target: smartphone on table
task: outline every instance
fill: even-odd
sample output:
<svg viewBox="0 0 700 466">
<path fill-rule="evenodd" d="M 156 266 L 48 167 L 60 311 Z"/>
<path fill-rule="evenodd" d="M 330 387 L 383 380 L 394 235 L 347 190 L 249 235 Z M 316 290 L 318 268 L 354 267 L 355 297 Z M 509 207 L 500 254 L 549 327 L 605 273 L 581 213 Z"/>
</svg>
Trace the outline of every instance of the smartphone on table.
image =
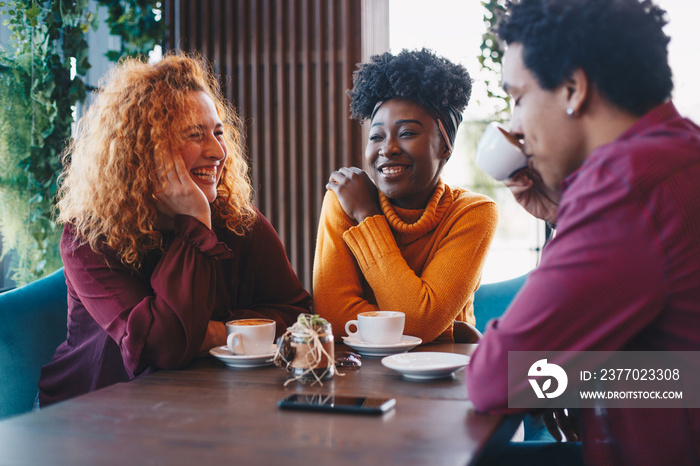
<svg viewBox="0 0 700 466">
<path fill-rule="evenodd" d="M 378 414 L 383 414 L 394 408 L 396 401 L 394 398 L 389 398 L 345 395 L 323 394 L 301 394 L 297 393 L 288 396 L 278 402 L 278 406 L 283 409 L 311 410 L 320 411 L 327 411 L 351 413 Z"/>
</svg>

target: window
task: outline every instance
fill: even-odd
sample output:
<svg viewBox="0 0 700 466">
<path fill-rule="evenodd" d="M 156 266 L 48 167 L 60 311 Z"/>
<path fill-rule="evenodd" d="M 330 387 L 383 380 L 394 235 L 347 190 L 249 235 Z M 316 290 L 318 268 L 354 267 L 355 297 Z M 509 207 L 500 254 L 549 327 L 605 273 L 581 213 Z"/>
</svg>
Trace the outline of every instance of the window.
<svg viewBox="0 0 700 466">
<path fill-rule="evenodd" d="M 459 128 L 454 153 L 443 170 L 443 179 L 448 185 L 463 187 L 475 192 L 483 193 L 495 200 L 499 207 L 499 226 L 487 258 L 481 283 L 497 282 L 524 274 L 537 265 L 545 233 L 545 223 L 532 217 L 517 204 L 507 188 L 503 184 L 493 180 L 474 163 L 477 144 L 484 130 L 502 103 L 488 98 L 484 79 L 498 81 L 500 76 L 487 76 L 481 70 L 477 58 L 485 26 L 482 19 L 485 11 L 480 3 L 460 0 L 433 0 L 429 8 L 420 0 L 390 0 L 390 46 L 393 54 L 403 49 L 430 48 L 436 53 L 465 66 L 474 80 L 470 102 L 463 116 L 464 120 Z"/>
<path fill-rule="evenodd" d="M 479 1 L 450 0 L 390 0 L 389 12 L 391 52 L 396 53 L 403 49 L 430 48 L 436 53 L 465 66 L 474 80 L 471 99 L 458 132 L 455 152 L 443 171 L 443 179 L 448 185 L 465 187 L 473 191 L 487 194 L 498 203 L 500 214 L 499 226 L 485 265 L 482 283 L 499 281 L 518 276 L 534 268 L 538 263 L 540 250 L 545 238 L 545 223 L 529 215 L 514 200 L 508 189 L 488 177 L 474 163 L 476 146 L 483 131 L 497 109 L 498 101 L 487 97 L 484 80 L 498 81 L 500 77 L 491 75 L 481 70 L 477 58 L 485 27 L 482 19 L 485 12 Z M 695 21 L 700 15 L 700 2 L 692 6 L 685 0 L 656 0 L 657 4 L 667 10 L 669 21 L 665 31 L 672 39 L 669 46 L 669 61 L 674 74 L 674 104 L 682 114 L 700 123 L 700 88 L 696 85 L 695 68 L 696 45 L 700 37 Z"/>
</svg>

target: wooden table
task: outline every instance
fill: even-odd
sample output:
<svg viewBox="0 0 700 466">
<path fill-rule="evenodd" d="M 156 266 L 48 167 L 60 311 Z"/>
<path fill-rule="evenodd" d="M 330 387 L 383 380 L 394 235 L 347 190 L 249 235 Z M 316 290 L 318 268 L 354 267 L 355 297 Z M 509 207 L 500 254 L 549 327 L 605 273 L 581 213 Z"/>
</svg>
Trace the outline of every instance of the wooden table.
<svg viewBox="0 0 700 466">
<path fill-rule="evenodd" d="M 242 370 L 230 369 L 214 358 L 196 360 L 188 368 L 178 371 L 160 371 L 127 383 L 119 384 L 28 414 L 0 422 L 0 463 L 4 465 L 49 464 L 53 465 L 160 464 L 207 465 L 211 464 L 334 465 L 467 465 L 495 434 L 504 418 L 477 414 L 468 399 L 461 370 L 450 378 L 426 381 L 410 381 L 382 365 L 381 359 L 363 356 L 361 368 L 312 387 L 293 382 L 283 387 L 288 373 L 274 366 Z M 387 414 L 376 416 L 280 410 L 275 403 L 280 399 L 293 392 L 305 392 L 391 396 L 397 399 L 396 408 Z M 435 344 L 418 347 L 415 351 L 442 351 L 471 354 L 474 345 L 458 344 Z M 514 425 L 500 430 L 507 439 Z M 343 345 L 336 345 L 336 351 L 350 350 Z"/>
</svg>

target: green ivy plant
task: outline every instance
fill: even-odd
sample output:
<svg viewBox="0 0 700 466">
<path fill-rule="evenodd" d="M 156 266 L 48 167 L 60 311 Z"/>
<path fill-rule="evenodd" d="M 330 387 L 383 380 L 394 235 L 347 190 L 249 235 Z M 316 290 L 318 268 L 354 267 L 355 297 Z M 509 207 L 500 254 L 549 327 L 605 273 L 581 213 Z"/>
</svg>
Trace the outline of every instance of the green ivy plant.
<svg viewBox="0 0 700 466">
<path fill-rule="evenodd" d="M 161 20 L 161 2 L 152 0 L 134 0 L 130 1 L 118 0 L 98 0 L 99 4 L 108 7 L 108 17 L 107 22 L 111 34 L 122 38 L 122 47 L 120 51 L 111 51 L 106 54 L 111 61 L 116 61 L 125 56 L 134 57 L 146 54 L 156 46 L 162 44 L 165 32 L 165 22 Z"/>
<path fill-rule="evenodd" d="M 499 15 L 505 12 L 505 0 L 483 0 L 481 3 L 485 9 L 483 20 L 486 26 L 486 31 L 482 36 L 482 43 L 480 47 L 481 52 L 478 58 L 481 68 L 492 72 L 493 78 L 485 80 L 488 97 L 497 99 L 502 101 L 502 105 L 497 111 L 496 118 L 503 120 L 507 120 L 510 109 L 510 97 L 501 89 L 500 79 L 502 68 L 503 50 L 497 37 L 492 31 L 497 21 Z"/>
<path fill-rule="evenodd" d="M 10 32 L 9 43 L 0 50 L 0 231 L 3 240 L 2 255 L 14 250 L 18 258 L 12 269 L 12 279 L 19 285 L 38 279 L 61 266 L 59 250 L 60 231 L 52 218 L 60 168 L 60 156 L 71 136 L 75 105 L 86 98 L 86 87 L 82 79 L 89 68 L 88 47 L 85 37 L 89 29 L 98 27 L 96 12 L 88 11 L 88 0 L 57 0 L 49 2 L 30 0 L 0 1 L 0 12 L 8 18 L 3 22 Z M 104 0 L 97 3 L 108 7 L 108 24 L 111 32 L 122 37 L 122 50 L 109 55 L 110 59 L 117 60 L 123 55 L 144 55 L 163 39 L 164 23 L 158 20 L 160 3 L 153 0 Z"/>
</svg>

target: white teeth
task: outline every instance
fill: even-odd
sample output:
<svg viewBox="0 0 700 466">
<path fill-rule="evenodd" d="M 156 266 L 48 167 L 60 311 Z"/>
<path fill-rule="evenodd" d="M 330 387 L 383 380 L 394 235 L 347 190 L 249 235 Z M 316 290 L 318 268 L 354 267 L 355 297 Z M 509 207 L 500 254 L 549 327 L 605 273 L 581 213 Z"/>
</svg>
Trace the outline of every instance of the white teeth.
<svg viewBox="0 0 700 466">
<path fill-rule="evenodd" d="M 217 172 L 215 168 L 213 169 L 202 169 L 192 170 L 191 172 L 193 175 L 206 180 L 215 179 L 216 175 Z"/>
<path fill-rule="evenodd" d="M 397 174 L 402 172 L 406 170 L 406 167 L 400 166 L 393 166 L 391 167 L 385 167 L 381 170 L 383 174 Z"/>
</svg>

